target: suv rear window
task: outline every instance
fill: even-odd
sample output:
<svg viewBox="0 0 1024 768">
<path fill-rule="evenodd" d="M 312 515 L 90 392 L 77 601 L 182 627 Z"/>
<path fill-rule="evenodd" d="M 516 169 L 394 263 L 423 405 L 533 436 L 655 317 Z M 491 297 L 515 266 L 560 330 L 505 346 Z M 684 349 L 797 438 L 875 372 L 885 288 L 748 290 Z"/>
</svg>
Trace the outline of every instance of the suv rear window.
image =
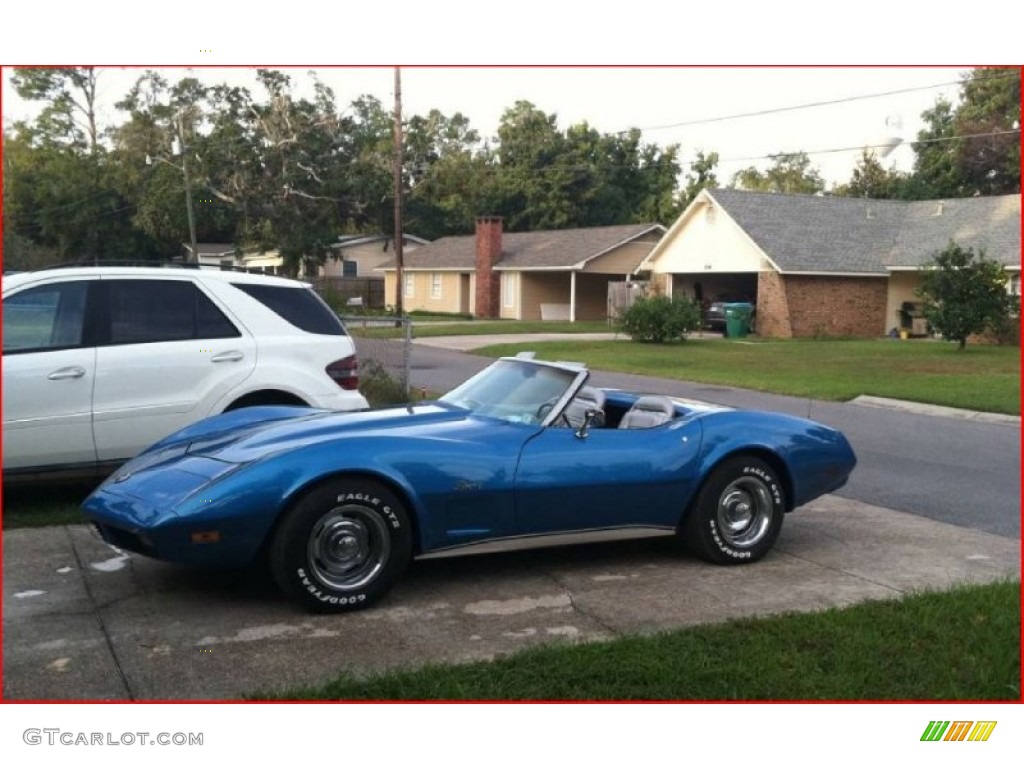
<svg viewBox="0 0 1024 768">
<path fill-rule="evenodd" d="M 322 299 L 310 288 L 263 285 L 254 283 L 232 283 L 232 285 L 258 301 L 289 323 L 298 328 L 309 333 L 327 335 L 347 335 L 341 321 Z"/>
</svg>

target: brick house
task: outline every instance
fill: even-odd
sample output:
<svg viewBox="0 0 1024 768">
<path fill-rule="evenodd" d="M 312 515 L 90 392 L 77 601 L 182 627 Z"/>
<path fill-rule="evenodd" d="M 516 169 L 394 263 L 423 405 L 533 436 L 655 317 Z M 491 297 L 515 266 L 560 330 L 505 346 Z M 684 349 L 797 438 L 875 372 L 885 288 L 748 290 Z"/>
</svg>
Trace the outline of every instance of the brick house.
<svg viewBox="0 0 1024 768">
<path fill-rule="evenodd" d="M 953 239 L 961 246 L 984 250 L 987 258 L 1001 262 L 1012 276 L 1007 289 L 1019 293 L 1021 257 L 1021 195 L 922 201 L 903 201 L 766 193 L 727 189 L 707 189 L 700 192 L 641 265 L 668 295 L 685 295 L 699 300 L 744 299 L 756 302 L 758 334 L 783 338 L 821 335 L 882 336 L 894 327 L 916 335 L 925 332 L 915 291 L 920 284 L 920 268 Z"/>
<path fill-rule="evenodd" d="M 667 230 L 661 224 L 641 224 L 511 233 L 504 232 L 501 217 L 487 216 L 477 218 L 475 235 L 445 237 L 421 246 L 404 258 L 403 303 L 405 310 L 470 313 L 478 317 L 526 320 L 599 320 L 608 317 L 609 283 L 626 282 Z M 394 261 L 384 265 L 386 303 L 395 304 L 396 272 Z"/>
</svg>

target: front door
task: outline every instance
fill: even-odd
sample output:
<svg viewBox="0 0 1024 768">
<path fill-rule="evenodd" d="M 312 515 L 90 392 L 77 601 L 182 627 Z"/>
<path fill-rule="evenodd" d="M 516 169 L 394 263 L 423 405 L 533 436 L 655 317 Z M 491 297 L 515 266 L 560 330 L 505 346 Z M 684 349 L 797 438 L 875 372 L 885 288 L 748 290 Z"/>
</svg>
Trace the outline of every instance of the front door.
<svg viewBox="0 0 1024 768">
<path fill-rule="evenodd" d="M 96 349 L 85 340 L 86 306 L 89 282 L 82 280 L 67 280 L 31 287 L 3 298 L 3 470 L 96 462 L 91 421 L 91 401 L 94 382 Z"/>
<path fill-rule="evenodd" d="M 548 427 L 527 443 L 522 453 L 516 477 L 516 520 L 522 534 L 530 534 L 636 526 L 672 529 L 678 524 L 684 510 L 684 502 L 692 493 L 694 469 L 700 446 L 701 427 L 697 422 L 675 422 L 648 429 L 614 429 L 592 428 L 586 438 L 577 438 L 575 430 L 563 427 Z"/>
</svg>

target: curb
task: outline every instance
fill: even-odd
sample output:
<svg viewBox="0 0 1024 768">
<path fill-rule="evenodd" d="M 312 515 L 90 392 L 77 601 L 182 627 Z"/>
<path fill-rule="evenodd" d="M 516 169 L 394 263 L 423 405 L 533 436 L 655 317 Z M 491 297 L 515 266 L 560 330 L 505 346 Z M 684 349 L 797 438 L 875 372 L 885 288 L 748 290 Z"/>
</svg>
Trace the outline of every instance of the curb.
<svg viewBox="0 0 1024 768">
<path fill-rule="evenodd" d="M 1020 427 L 1021 423 L 1021 417 L 1011 415 L 976 411 L 873 396 L 861 395 L 848 402 L 857 405 L 916 413 L 924 415 L 999 424 Z"/>
</svg>

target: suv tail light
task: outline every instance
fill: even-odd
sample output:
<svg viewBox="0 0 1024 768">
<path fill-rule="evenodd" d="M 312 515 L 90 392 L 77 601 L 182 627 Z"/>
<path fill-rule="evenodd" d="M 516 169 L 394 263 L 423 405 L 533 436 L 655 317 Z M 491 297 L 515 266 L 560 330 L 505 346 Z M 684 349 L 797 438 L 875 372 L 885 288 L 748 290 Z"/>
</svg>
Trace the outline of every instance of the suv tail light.
<svg viewBox="0 0 1024 768">
<path fill-rule="evenodd" d="M 329 377 L 335 381 L 341 389 L 350 390 L 354 390 L 358 389 L 359 382 L 358 375 L 358 363 L 356 355 L 351 355 L 331 363 L 325 369 Z"/>
</svg>

